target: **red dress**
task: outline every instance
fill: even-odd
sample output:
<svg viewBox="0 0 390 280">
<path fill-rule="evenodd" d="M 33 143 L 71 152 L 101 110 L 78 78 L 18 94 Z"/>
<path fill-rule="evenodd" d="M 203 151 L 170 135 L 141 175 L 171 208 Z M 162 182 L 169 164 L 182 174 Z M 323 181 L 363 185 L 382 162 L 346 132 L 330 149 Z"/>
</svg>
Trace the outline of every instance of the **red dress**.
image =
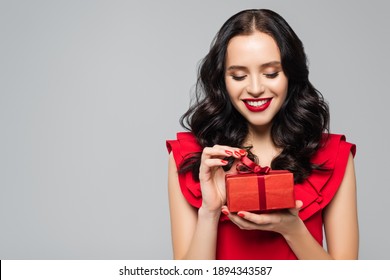
<svg viewBox="0 0 390 280">
<path fill-rule="evenodd" d="M 323 224 L 322 215 L 322 211 L 331 200 L 337 191 L 342 181 L 348 160 L 349 154 L 355 155 L 356 148 L 354 144 L 348 143 L 343 135 L 330 134 L 327 143 L 312 157 L 312 162 L 317 164 L 325 163 L 325 167 L 330 171 L 314 171 L 303 183 L 295 185 L 295 194 L 297 200 L 302 200 L 303 205 L 299 213 L 300 217 L 304 222 L 309 231 L 319 244 L 323 245 L 323 233 L 322 228 Z M 216 259 L 267 259 L 267 260 L 278 259 L 284 260 L 297 258 L 281 234 L 272 231 L 250 230 L 241 230 L 225 216 L 221 215 L 218 228 Z M 202 149 L 192 134 L 188 132 L 179 132 L 177 135 L 177 140 L 168 140 L 166 144 L 169 152 L 172 151 L 177 167 L 179 166 L 185 156 L 189 153 L 202 151 Z M 179 180 L 181 191 L 188 202 L 194 207 L 198 208 L 201 206 L 202 200 L 199 182 L 193 180 L 191 172 L 179 175 Z"/>
</svg>

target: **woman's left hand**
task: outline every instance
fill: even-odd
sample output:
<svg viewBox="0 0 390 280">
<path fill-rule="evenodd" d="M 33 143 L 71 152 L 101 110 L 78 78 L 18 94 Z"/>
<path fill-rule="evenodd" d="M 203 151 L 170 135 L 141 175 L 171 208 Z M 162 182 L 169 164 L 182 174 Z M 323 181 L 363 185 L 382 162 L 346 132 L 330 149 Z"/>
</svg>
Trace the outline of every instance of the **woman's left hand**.
<svg viewBox="0 0 390 280">
<path fill-rule="evenodd" d="M 298 216 L 299 211 L 302 206 L 302 201 L 298 200 L 296 202 L 296 207 L 284 210 L 274 212 L 270 213 L 258 214 L 244 211 L 240 211 L 236 214 L 230 213 L 226 205 L 221 208 L 222 212 L 234 223 L 241 229 L 246 230 L 262 230 L 278 232 L 284 236 L 293 231 L 299 229 L 299 226 L 303 224 L 302 220 Z"/>
</svg>

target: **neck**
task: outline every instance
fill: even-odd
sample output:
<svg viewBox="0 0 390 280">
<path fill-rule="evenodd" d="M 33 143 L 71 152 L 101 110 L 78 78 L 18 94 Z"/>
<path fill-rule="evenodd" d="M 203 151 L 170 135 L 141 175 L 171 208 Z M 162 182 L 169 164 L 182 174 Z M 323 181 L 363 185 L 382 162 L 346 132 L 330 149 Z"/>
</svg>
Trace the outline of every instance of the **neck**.
<svg viewBox="0 0 390 280">
<path fill-rule="evenodd" d="M 280 149 L 276 147 L 272 139 L 271 132 L 271 127 L 267 128 L 268 129 L 262 128 L 249 128 L 249 132 L 245 142 L 246 146 L 253 146 L 251 152 L 257 156 L 259 160 L 259 164 L 263 166 L 270 166 L 272 161 L 281 151 Z"/>
<path fill-rule="evenodd" d="M 268 143 L 273 145 L 273 142 L 271 134 L 271 126 L 263 127 L 257 127 L 249 126 L 249 130 L 248 135 L 246 139 L 246 141 L 249 145 L 253 145 L 256 143 L 260 144 L 264 144 Z"/>
</svg>

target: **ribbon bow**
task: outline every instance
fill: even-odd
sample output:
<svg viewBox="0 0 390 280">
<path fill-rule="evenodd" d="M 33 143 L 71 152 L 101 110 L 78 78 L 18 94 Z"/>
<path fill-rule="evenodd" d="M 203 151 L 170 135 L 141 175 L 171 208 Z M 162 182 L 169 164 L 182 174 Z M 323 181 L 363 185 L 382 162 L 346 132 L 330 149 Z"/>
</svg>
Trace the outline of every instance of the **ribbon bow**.
<svg viewBox="0 0 390 280">
<path fill-rule="evenodd" d="M 267 174 L 271 169 L 270 167 L 266 166 L 267 167 L 262 167 L 254 162 L 246 156 L 244 156 L 240 159 L 242 163 L 238 163 L 236 167 L 238 173 L 243 174 L 249 173 L 262 174 Z"/>
</svg>

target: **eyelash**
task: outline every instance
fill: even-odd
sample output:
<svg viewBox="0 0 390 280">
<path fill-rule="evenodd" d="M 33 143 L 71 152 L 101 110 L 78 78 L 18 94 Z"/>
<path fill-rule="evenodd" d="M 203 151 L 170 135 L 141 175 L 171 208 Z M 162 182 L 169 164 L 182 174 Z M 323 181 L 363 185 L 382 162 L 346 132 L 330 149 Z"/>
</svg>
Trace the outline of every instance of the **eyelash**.
<svg viewBox="0 0 390 280">
<path fill-rule="evenodd" d="M 246 75 L 242 76 L 237 76 L 231 75 L 232 78 L 237 81 L 241 81 L 245 79 Z"/>
<path fill-rule="evenodd" d="M 262 74 L 266 77 L 270 79 L 272 79 L 276 78 L 279 74 L 279 72 L 273 72 L 275 73 L 266 74 Z M 231 75 L 232 79 L 236 81 L 243 81 L 245 79 L 246 75 L 242 76 L 237 76 Z"/>
<path fill-rule="evenodd" d="M 276 78 L 279 74 L 279 72 L 273 72 L 275 73 L 265 74 L 263 75 L 266 76 L 268 78 L 272 79 Z"/>
</svg>

